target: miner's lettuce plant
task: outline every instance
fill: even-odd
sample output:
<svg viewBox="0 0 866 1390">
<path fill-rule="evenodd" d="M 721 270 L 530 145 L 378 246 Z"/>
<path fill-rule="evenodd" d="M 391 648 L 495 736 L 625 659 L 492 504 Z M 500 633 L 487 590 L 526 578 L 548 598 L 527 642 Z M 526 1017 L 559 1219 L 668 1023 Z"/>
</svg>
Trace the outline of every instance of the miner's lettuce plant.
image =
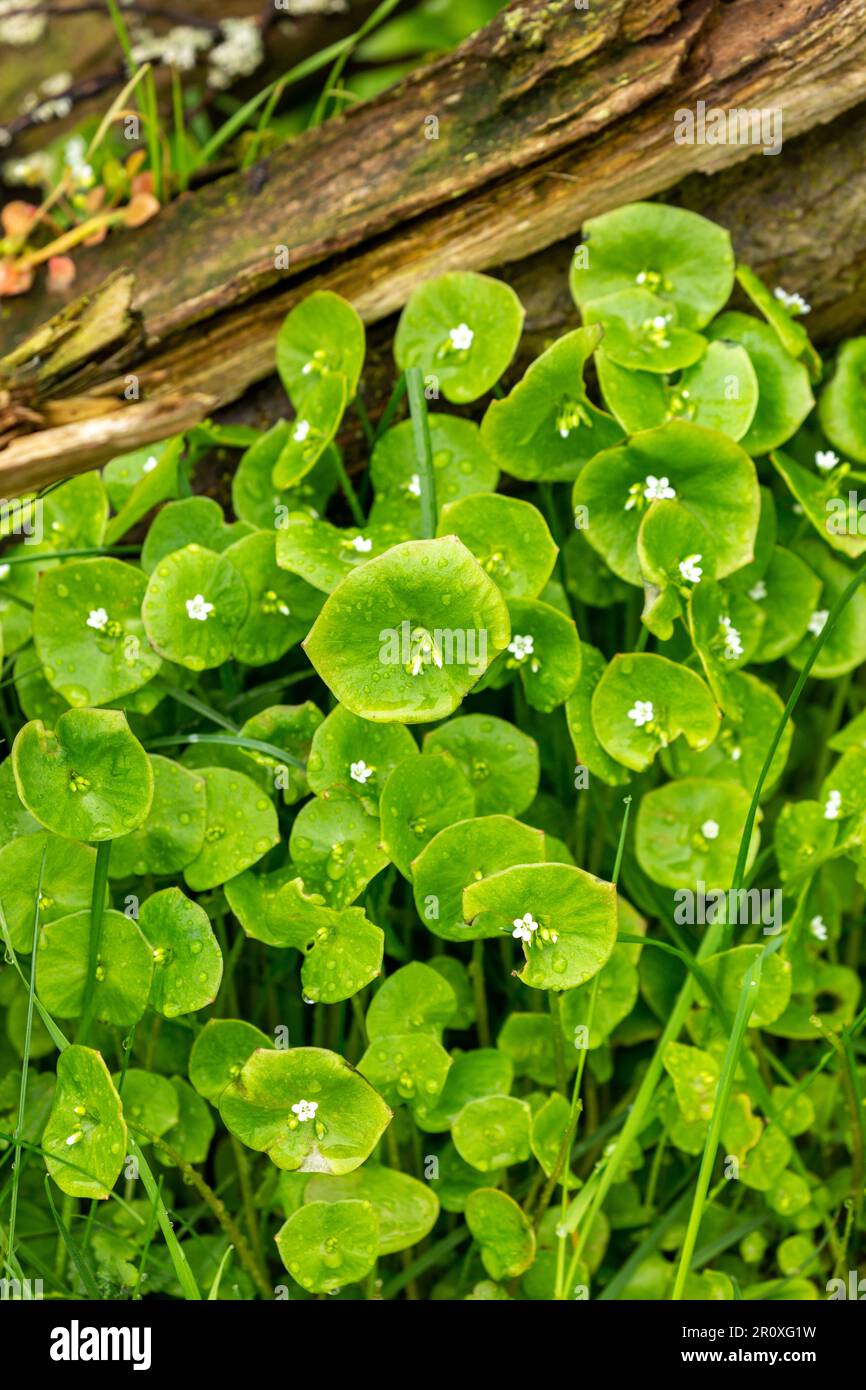
<svg viewBox="0 0 866 1390">
<path fill-rule="evenodd" d="M 580 320 L 529 363 L 520 353 L 524 310 L 510 287 L 489 275 L 450 272 L 416 287 L 393 335 L 397 385 L 373 424 L 365 406 L 365 327 L 350 304 L 323 290 L 297 303 L 280 330 L 275 359 L 292 411 L 263 431 L 209 423 L 31 498 L 31 529 L 7 535 L 0 564 L 5 759 L 0 766 L 0 1248 L 7 1278 L 43 1277 L 54 1296 L 559 1300 L 580 1298 L 815 1299 L 856 1259 L 863 1232 L 862 916 L 866 881 L 866 596 L 862 593 L 865 338 L 822 362 L 807 336 L 802 298 L 737 266 L 727 232 L 690 212 L 637 203 L 588 222 L 569 277 Z M 234 451 L 229 494 L 193 495 L 196 462 L 211 450 Z M 344 454 L 344 419 L 355 412 L 367 438 L 366 460 Z"/>
</svg>

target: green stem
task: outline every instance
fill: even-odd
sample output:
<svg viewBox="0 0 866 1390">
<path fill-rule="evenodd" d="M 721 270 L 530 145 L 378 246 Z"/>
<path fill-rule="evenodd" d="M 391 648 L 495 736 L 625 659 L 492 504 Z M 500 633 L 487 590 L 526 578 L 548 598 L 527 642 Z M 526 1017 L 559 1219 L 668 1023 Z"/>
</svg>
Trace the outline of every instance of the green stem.
<svg viewBox="0 0 866 1390">
<path fill-rule="evenodd" d="M 88 962 L 79 1027 L 76 1036 L 76 1042 L 81 1045 L 85 1044 L 92 1023 L 94 1004 L 96 979 L 106 897 L 111 840 L 98 842 L 91 898 Z"/>
<path fill-rule="evenodd" d="M 690 1269 L 714 1165 L 722 1124 L 726 1113 L 729 1095 L 737 1069 L 739 1054 L 748 1021 L 754 1007 L 760 983 L 764 953 L 754 959 L 746 972 L 717 1088 L 713 1112 L 704 1148 L 696 1186 L 672 1295 L 672 1301 L 682 1300 L 686 1278 Z"/>
<path fill-rule="evenodd" d="M 242 1264 L 263 1296 L 269 1300 L 273 1298 L 273 1288 L 258 1265 L 248 1242 L 223 1202 L 190 1163 L 160 1136 L 140 1125 L 130 1125 L 143 1139 L 166 1154 L 179 1169 L 187 1183 L 193 1186 L 215 1217 L 230 1241 L 235 1247 Z"/>
<path fill-rule="evenodd" d="M 339 451 L 335 449 L 332 454 L 342 491 L 349 506 L 353 519 L 358 527 L 363 529 L 366 524 L 366 518 L 355 489 L 346 469 Z"/>
<path fill-rule="evenodd" d="M 421 367 L 406 368 L 406 379 L 412 425 L 414 448 L 419 471 L 422 529 L 424 538 L 431 538 L 435 536 L 437 524 L 437 510 L 436 491 L 426 398 L 424 394 L 424 381 Z"/>
<path fill-rule="evenodd" d="M 11 1263 L 14 1258 L 14 1251 L 20 1176 L 23 1158 L 18 1142 L 24 1131 L 34 1008 L 35 970 L 32 964 L 31 969 L 22 1057 L 22 1067 L 17 1118 L 14 1133 L 14 1154 L 10 1213 L 7 1248 L 7 1260 Z M 34 911 L 31 953 L 31 962 L 35 964 L 38 939 L 41 897 L 46 851 L 43 847 L 38 875 Z"/>
<path fill-rule="evenodd" d="M 564 1097 L 567 1090 L 567 1074 L 561 1014 L 561 1001 L 559 993 L 554 990 L 548 990 L 548 1002 L 553 1034 L 553 1045 L 555 1064 L 556 1088 Z"/>
</svg>

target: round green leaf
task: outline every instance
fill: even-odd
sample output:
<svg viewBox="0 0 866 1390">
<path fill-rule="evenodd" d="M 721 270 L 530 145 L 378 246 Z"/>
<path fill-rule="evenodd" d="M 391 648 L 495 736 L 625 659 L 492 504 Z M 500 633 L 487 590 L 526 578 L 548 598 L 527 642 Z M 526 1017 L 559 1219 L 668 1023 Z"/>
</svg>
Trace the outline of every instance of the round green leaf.
<svg viewBox="0 0 866 1390">
<path fill-rule="evenodd" d="M 141 564 L 146 574 L 151 574 L 159 562 L 174 552 L 194 543 L 219 554 L 252 529 L 244 522 L 226 524 L 221 506 L 211 498 L 204 496 L 194 496 L 167 503 L 160 509 L 150 527 L 142 549 Z M 273 513 L 269 521 L 273 524 Z"/>
<path fill-rule="evenodd" d="M 396 1033 L 392 1036 L 371 1040 L 358 1065 L 359 1070 L 393 1108 L 405 1102 L 413 1107 L 435 1103 L 442 1091 L 451 1063 L 451 1056 L 434 1037 L 424 1033 Z"/>
<path fill-rule="evenodd" d="M 315 589 L 331 594 L 355 568 L 364 566 L 387 550 L 396 542 L 405 538 L 407 529 L 400 525 L 368 526 L 361 530 L 357 528 L 339 528 L 328 522 L 301 512 L 290 512 L 277 531 L 277 562 L 280 568 L 297 575 Z"/>
<path fill-rule="evenodd" d="M 423 536 L 418 465 L 414 444 L 412 420 L 405 420 L 385 432 L 374 445 L 370 463 L 370 475 L 375 491 L 375 499 L 369 515 L 372 528 L 385 524 L 397 526 L 416 538 Z M 478 427 L 473 421 L 431 412 L 428 419 L 437 503 L 441 507 L 468 495 L 493 491 L 498 483 L 499 470 L 487 450 Z"/>
<path fill-rule="evenodd" d="M 305 764 L 309 757 L 314 735 L 323 720 L 322 713 L 311 700 L 296 706 L 279 705 L 269 707 L 245 721 L 241 728 L 241 734 L 245 737 L 268 743 Z M 288 762 L 282 763 L 275 757 L 257 750 L 243 749 L 244 753 L 263 775 L 262 784 L 282 790 L 285 805 L 292 805 L 309 792 L 306 769 Z"/>
<path fill-rule="evenodd" d="M 805 638 L 812 616 L 820 607 L 821 581 L 809 566 L 792 551 L 778 546 L 773 549 L 770 563 L 762 578 L 749 591 L 749 596 L 762 607 L 765 617 L 760 644 L 752 660 L 761 663 L 773 661 L 790 652 Z"/>
<path fill-rule="evenodd" d="M 349 575 L 329 597 L 304 645 L 310 661 L 341 703 L 360 716 L 378 721 L 429 722 L 449 715 L 509 641 L 508 611 L 497 587 L 456 536 L 400 544 Z"/>
<path fill-rule="evenodd" d="M 117 1073 L 111 1078 L 116 1086 L 120 1087 L 125 1117 L 133 1127 L 143 1125 L 156 1135 L 161 1136 L 179 1121 L 180 1109 L 177 1093 L 168 1079 L 151 1071 L 130 1067 L 122 1077 Z"/>
<path fill-rule="evenodd" d="M 758 381 L 748 353 L 736 343 L 711 342 L 703 358 L 676 375 L 676 380 L 650 372 L 628 370 L 617 365 L 602 350 L 598 354 L 599 381 L 605 401 L 621 425 L 630 433 L 653 428 L 674 419 L 682 419 L 725 434 L 737 441 L 748 432 L 758 404 Z"/>
<path fill-rule="evenodd" d="M 591 712 L 595 734 L 607 753 L 625 766 L 637 771 L 645 771 L 660 750 L 682 735 L 693 749 L 700 751 L 710 745 L 718 732 L 720 716 L 707 685 L 690 670 L 656 654 L 636 653 L 615 656 L 600 679 L 592 697 Z"/>
<path fill-rule="evenodd" d="M 445 749 L 405 760 L 394 768 L 385 784 L 380 801 L 381 827 L 381 842 L 388 857 L 408 880 L 412 877 L 412 863 L 428 843 L 445 827 L 473 816 L 476 808 L 476 799 L 468 780 L 460 765 Z"/>
<path fill-rule="evenodd" d="M 178 1106 L 178 1119 L 164 1134 L 165 1141 L 189 1163 L 200 1164 L 206 1161 L 215 1130 L 215 1126 L 211 1111 L 205 1102 L 182 1078 L 175 1076 L 170 1078 L 170 1084 L 174 1090 Z M 175 1167 L 174 1160 L 157 1147 L 153 1150 L 155 1159 L 164 1166 Z"/>
<path fill-rule="evenodd" d="M 493 1188 L 479 1188 L 468 1197 L 465 1214 L 466 1222 L 480 1248 L 482 1261 L 489 1275 L 496 1281 L 518 1277 L 531 1265 L 535 1255 L 535 1236 L 532 1226 L 520 1206 L 508 1195 Z"/>
<path fill-rule="evenodd" d="M 153 776 L 153 798 L 148 816 L 137 829 L 113 841 L 109 871 L 112 877 L 141 877 L 147 874 L 165 875 L 178 873 L 198 855 L 203 845 L 206 825 L 206 791 L 204 779 L 171 760 L 157 755 L 149 755 Z"/>
<path fill-rule="evenodd" d="M 369 1202 L 374 1208 L 378 1221 L 378 1253 L 380 1257 L 406 1249 L 421 1242 L 431 1232 L 439 1213 L 439 1202 L 429 1183 L 422 1182 L 408 1174 L 370 1162 L 346 1176 L 312 1175 L 305 1185 L 304 1203 L 356 1200 Z"/>
<path fill-rule="evenodd" d="M 258 528 L 270 529 L 291 511 L 310 510 L 314 516 L 323 511 L 338 482 L 337 471 L 338 450 L 333 444 L 324 450 L 310 471 L 292 488 L 284 492 L 274 486 L 272 476 L 275 465 L 288 440 L 291 427 L 287 421 L 281 419 L 244 452 L 232 478 L 232 506 L 238 517 Z"/>
<path fill-rule="evenodd" d="M 229 558 L 191 543 L 161 560 L 150 577 L 142 607 L 142 616 L 150 643 L 165 658 L 195 671 L 221 665 L 228 660 L 236 637 L 247 615 L 249 600 L 244 581 Z"/>
<path fill-rule="evenodd" d="M 12 753 L 16 783 L 22 802 L 43 825 L 63 836 L 84 841 L 101 841 L 124 836 L 141 825 L 149 813 L 153 794 L 153 773 L 145 751 L 130 731 L 124 714 L 117 710 L 70 710 L 59 717 L 54 731 L 47 730 L 40 720 L 31 721 L 18 732 Z"/>
<path fill-rule="evenodd" d="M 511 867 L 472 884 L 464 892 L 464 915 L 470 923 L 482 913 L 489 924 L 518 940 L 526 961 L 518 977 L 531 988 L 567 990 L 585 982 L 599 971 L 612 952 L 617 932 L 616 893 L 614 886 L 570 865 L 547 863 Z"/>
<path fill-rule="evenodd" d="M 604 354 L 614 364 L 630 370 L 669 374 L 691 366 L 703 356 L 707 347 L 706 339 L 687 328 L 678 326 L 678 316 L 675 306 L 643 288 L 630 288 L 593 301 L 582 308 L 586 325 L 599 324 L 604 328 Z"/>
<path fill-rule="evenodd" d="M 658 501 L 670 500 L 686 510 L 715 538 L 714 557 L 716 578 L 721 578 L 752 560 L 760 512 L 760 496 L 754 464 L 742 448 L 724 435 L 683 422 L 674 422 L 632 437 L 626 445 L 594 457 L 575 483 L 573 504 L 587 507 L 591 522 L 585 536 L 614 572 L 631 584 L 642 583 L 636 545 L 642 522 Z"/>
<path fill-rule="evenodd" d="M 866 405 L 863 392 L 863 377 L 866 370 L 866 337 L 855 337 L 843 343 L 838 356 L 834 374 L 823 390 L 819 403 L 819 416 L 824 433 L 833 445 L 857 463 L 866 463 Z"/>
<path fill-rule="evenodd" d="M 529 366 L 523 378 L 503 400 L 492 400 L 482 422 L 482 439 L 493 458 L 508 474 L 525 480 L 572 481 L 591 456 L 620 442 L 622 433 L 615 421 L 588 400 L 583 380 L 585 362 L 603 337 L 600 326 L 579 328 L 561 337 Z"/>
<path fill-rule="evenodd" d="M 383 788 L 391 772 L 399 763 L 418 754 L 414 738 L 403 725 L 376 723 L 361 718 L 338 704 L 318 727 L 313 738 L 307 763 L 307 775 L 311 791 L 322 793 L 336 786 L 342 786 L 356 792 L 373 808 L 377 805 Z"/>
<path fill-rule="evenodd" d="M 684 326 L 701 329 L 721 309 L 733 290 L 735 261 L 729 231 L 692 212 L 655 203 L 640 202 L 629 204 L 585 222 L 583 233 L 587 254 L 581 256 L 579 247 L 570 272 L 570 289 L 579 308 L 596 299 L 635 286 L 645 288 L 676 305 Z"/>
<path fill-rule="evenodd" d="M 498 928 L 482 922 L 474 927 L 466 923 L 463 916 L 463 892 L 471 883 L 515 864 L 543 863 L 545 859 L 544 834 L 505 815 L 492 815 L 475 819 L 462 820 L 443 829 L 428 843 L 412 864 L 413 890 L 416 907 L 421 919 L 434 934 L 446 940 L 472 940 L 484 935 L 498 935 Z"/>
<path fill-rule="evenodd" d="M 349 906 L 387 863 L 387 856 L 380 847 L 381 826 L 377 816 L 369 814 L 360 798 L 341 788 L 334 788 L 307 802 L 300 810 L 293 824 L 289 844 L 290 855 L 304 881 L 306 891 L 320 893 L 333 908 Z"/>
<path fill-rule="evenodd" d="M 141 1018 L 147 1006 L 154 969 L 152 951 L 135 922 L 121 913 L 106 909 L 103 915 L 94 991 L 94 1015 L 99 1021 L 127 1029 Z M 40 928 L 36 959 L 36 985 L 39 996 L 48 1012 L 62 1018 L 77 1018 L 81 1013 L 89 964 L 90 912 L 80 911 Z"/>
<path fill-rule="evenodd" d="M 532 504 L 495 493 L 480 493 L 446 505 L 440 509 L 438 532 L 439 536 L 455 535 L 467 546 L 505 595 L 517 597 L 534 597 L 540 593 L 550 577 L 556 561 L 557 549 L 544 518 Z"/>
<path fill-rule="evenodd" d="M 469 1102 L 493 1095 L 507 1095 L 512 1087 L 513 1067 L 511 1060 L 496 1048 L 481 1048 L 474 1051 L 456 1054 L 441 1093 L 433 1104 L 422 1103 L 416 1107 L 414 1118 L 420 1129 L 426 1132 L 440 1132 L 449 1130 L 455 1118 Z"/>
<path fill-rule="evenodd" d="M 39 833 L 31 834 L 13 841 L 0 850 L 0 903 L 14 951 L 31 952 L 39 875 L 42 867 L 42 884 L 39 902 L 39 919 L 42 926 L 88 907 L 91 900 L 96 854 L 92 848 L 74 841 L 61 839 L 39 829 Z"/>
<path fill-rule="evenodd" d="M 297 576 L 278 567 L 276 559 L 276 532 L 259 531 L 236 542 L 225 553 L 244 581 L 249 599 L 247 614 L 233 640 L 232 652 L 235 659 L 245 665 L 260 666 L 276 661 L 308 632 L 322 605 L 322 594 Z"/>
<path fill-rule="evenodd" d="M 544 713 L 548 713 L 563 703 L 573 690 L 580 674 L 581 646 L 573 620 L 549 604 L 538 600 L 510 599 L 509 606 L 512 630 L 512 639 L 499 661 L 507 668 L 518 671 L 528 704 Z"/>
<path fill-rule="evenodd" d="M 418 1032 L 430 1033 L 440 1037 L 442 1030 L 450 1023 L 456 1008 L 456 999 L 450 985 L 430 967 L 419 962 L 412 962 L 387 978 L 374 996 L 367 1011 L 366 1026 L 368 1037 L 372 1040 L 385 1039 L 390 1036 Z"/>
<path fill-rule="evenodd" d="M 98 1051 L 72 1044 L 59 1055 L 57 1065 L 57 1080 L 50 1117 L 41 1142 L 48 1172 L 59 1188 L 70 1197 L 106 1199 L 120 1174 L 127 1149 L 127 1131 L 120 1100 L 104 1061 Z"/>
<path fill-rule="evenodd" d="M 450 272 L 417 286 L 401 314 L 394 341 L 394 357 L 400 369 L 416 366 L 437 378 L 440 390 L 447 400 L 462 404 L 476 400 L 497 382 L 513 358 L 522 331 L 524 311 L 514 291 L 501 281 L 472 272 Z"/>
<path fill-rule="evenodd" d="M 748 353 L 758 383 L 758 400 L 749 428 L 741 438 L 742 447 L 752 456 L 766 454 L 789 439 L 801 425 L 815 404 L 806 367 L 787 352 L 772 327 L 751 316 L 737 312 L 727 312 L 716 318 L 706 331 L 711 341 L 739 344 Z"/>
<path fill-rule="evenodd" d="M 343 1174 L 354 1170 L 369 1156 L 391 1119 L 389 1107 L 363 1077 L 340 1056 L 317 1047 L 303 1047 L 282 1051 L 256 1050 L 222 1094 L 219 1109 L 226 1127 L 251 1149 L 267 1153 L 278 1168 L 294 1171 Z"/>
<path fill-rule="evenodd" d="M 454 1144 L 460 1157 L 472 1167 L 482 1172 L 503 1168 L 524 1161 L 529 1157 L 531 1114 L 530 1107 L 523 1101 L 509 1096 L 489 1096 L 472 1101 L 463 1108 L 454 1121 L 452 1131 Z"/>
<path fill-rule="evenodd" d="M 298 410 L 322 377 L 336 372 L 346 379 L 348 399 L 355 395 L 365 354 L 365 334 L 363 324 L 357 312 L 345 299 L 329 291 L 316 291 L 297 304 L 284 319 L 277 336 L 276 351 L 277 372 L 289 397 Z"/>
<path fill-rule="evenodd" d="M 535 798 L 539 779 L 539 753 L 536 741 L 505 720 L 485 714 L 459 715 L 424 736 L 424 753 L 447 752 L 457 761 L 471 785 L 480 815 L 499 813 L 514 816 L 522 814 Z"/>
<path fill-rule="evenodd" d="M 276 1243 L 285 1267 L 300 1286 L 312 1293 L 329 1293 L 364 1279 L 374 1266 L 378 1255 L 379 1227 L 374 1207 L 368 1200 L 340 1200 L 335 1202 L 317 1201 L 303 1206 L 290 1217 L 277 1233 Z"/>
<path fill-rule="evenodd" d="M 215 1104 L 227 1086 L 239 1076 L 245 1063 L 257 1049 L 272 1047 L 271 1040 L 258 1029 L 243 1020 L 223 1019 L 211 1019 L 197 1036 L 191 1050 L 189 1061 L 190 1080 L 198 1093 Z"/>
<path fill-rule="evenodd" d="M 201 851 L 184 869 L 184 878 L 193 891 L 200 892 L 216 886 L 237 875 L 259 859 L 279 841 L 279 834 L 276 813 L 270 799 L 261 792 L 250 778 L 225 768 L 202 768 L 201 775 L 206 785 L 207 824 Z"/>
<path fill-rule="evenodd" d="M 726 891 L 732 881 L 741 837 L 751 798 L 746 789 L 734 783 L 693 777 L 673 782 L 644 794 L 638 812 L 635 836 L 635 850 L 640 867 L 655 882 L 671 888 L 695 891 L 698 883 L 704 883 L 713 891 Z M 757 850 L 760 837 L 756 827 L 750 848 L 750 862 Z"/>
<path fill-rule="evenodd" d="M 190 900 L 175 886 L 151 895 L 141 906 L 139 918 L 140 929 L 153 949 L 154 969 L 150 1001 L 155 1011 L 169 1018 L 197 1011 L 215 1000 L 223 972 L 222 955 L 207 914 L 199 904 Z"/>
</svg>

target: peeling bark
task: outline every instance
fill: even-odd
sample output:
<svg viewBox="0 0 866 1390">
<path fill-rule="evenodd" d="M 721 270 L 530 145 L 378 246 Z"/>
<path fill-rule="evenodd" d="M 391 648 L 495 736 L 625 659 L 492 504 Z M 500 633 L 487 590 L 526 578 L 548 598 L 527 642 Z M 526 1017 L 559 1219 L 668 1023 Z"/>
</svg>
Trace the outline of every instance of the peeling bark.
<svg viewBox="0 0 866 1390">
<path fill-rule="evenodd" d="M 565 288 L 568 256 L 583 219 L 624 202 L 662 193 L 731 227 L 739 254 L 760 273 L 802 290 L 816 306 L 814 324 L 831 336 L 850 328 L 863 314 L 866 181 L 862 158 L 866 111 L 796 140 L 791 137 L 831 121 L 866 98 L 866 3 L 862 0 L 790 0 L 784 5 L 715 0 L 618 0 L 585 12 L 562 0 L 534 1 L 511 8 L 449 57 L 438 60 L 375 100 L 297 140 L 259 169 L 232 176 L 179 200 L 139 233 L 115 236 L 81 262 L 80 283 L 88 289 L 119 265 L 134 269 L 129 336 L 120 348 L 69 378 L 21 385 L 19 371 L 0 362 L 0 381 L 38 415 L 47 389 L 54 403 L 79 396 L 117 403 L 126 371 L 136 372 L 148 401 L 190 392 L 222 406 L 273 371 L 274 336 L 287 310 L 312 288 L 326 286 L 347 296 L 370 325 L 399 309 L 419 280 L 452 268 L 502 269 L 528 307 L 528 350 L 576 319 Z M 785 143 L 781 156 L 766 158 L 753 146 L 675 145 L 673 113 L 700 100 L 719 107 L 778 108 L 783 112 Z M 8 443 L 0 458 L 5 488 L 25 485 L 34 467 L 69 473 L 98 461 L 77 443 L 64 458 L 50 427 Z M 9 306 L 6 332 L 20 339 L 48 303 L 32 299 Z M 100 422 L 119 441 L 130 406 L 120 405 Z M 424 140 L 423 120 L 438 113 L 440 140 Z M 276 245 L 291 248 L 290 270 L 274 269 Z"/>
</svg>

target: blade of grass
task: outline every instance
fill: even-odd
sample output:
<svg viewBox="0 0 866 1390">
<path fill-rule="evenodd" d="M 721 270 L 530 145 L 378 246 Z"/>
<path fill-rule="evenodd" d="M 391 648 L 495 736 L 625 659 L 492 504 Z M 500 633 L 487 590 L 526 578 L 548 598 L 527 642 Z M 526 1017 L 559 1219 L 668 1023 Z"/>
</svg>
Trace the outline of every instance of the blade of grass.
<svg viewBox="0 0 866 1390">
<path fill-rule="evenodd" d="M 95 1301 L 100 1301 L 102 1297 L 93 1272 L 72 1237 L 55 1205 L 51 1190 L 51 1180 L 46 1174 L 45 1181 L 45 1190 L 49 1208 L 63 1243 L 81 1279 L 89 1298 Z"/>
<path fill-rule="evenodd" d="M 657 1044 L 625 1123 L 603 1166 L 592 1179 L 593 1195 L 573 1253 L 570 1270 L 576 1269 L 588 1229 L 605 1200 L 630 1145 L 644 1125 L 663 1069 L 662 1058 L 667 1044 L 678 1037 L 694 999 L 695 983 L 691 974 L 682 987 Z M 849 584 L 833 604 L 824 627 L 818 636 L 794 685 L 767 751 L 744 825 L 732 888 L 742 887 L 759 799 L 776 751 L 811 670 L 826 640 L 842 612 L 866 577 L 866 563 L 856 571 Z M 726 929 L 721 921 L 713 921 L 697 952 L 697 961 L 704 960 L 722 947 Z"/>
<path fill-rule="evenodd" d="M 270 757 L 301 769 L 305 768 L 305 763 L 270 743 L 240 735 L 221 734 L 180 734 L 151 740 L 145 745 L 149 749 L 174 746 L 180 743 L 189 744 L 211 744 L 233 746 L 263 753 Z"/>
<path fill-rule="evenodd" d="M 328 102 L 338 84 L 343 71 L 353 51 L 365 37 L 393 12 L 401 0 L 382 0 L 382 2 L 350 37 L 344 50 L 337 59 L 319 96 L 307 127 L 312 128 L 320 124 L 325 116 Z"/>
<path fill-rule="evenodd" d="M 250 118 L 272 95 L 277 87 L 282 89 L 313 74 L 333 61 L 343 50 L 352 44 L 351 35 L 330 45 L 296 65 L 280 78 L 269 84 L 232 114 L 214 133 L 198 154 L 194 166 L 196 170 L 206 166 L 223 145 L 248 123 Z"/>
<path fill-rule="evenodd" d="M 722 1124 L 727 1110 L 729 1096 L 737 1068 L 740 1049 L 748 1021 L 757 999 L 765 956 L 779 946 L 777 941 L 753 960 L 746 971 L 717 1086 L 715 1101 L 705 1144 L 672 1294 L 672 1301 L 682 1300 L 686 1278 L 690 1270 L 716 1156 Z"/>
<path fill-rule="evenodd" d="M 34 1006 L 34 979 L 35 971 L 31 968 L 31 978 L 28 990 L 28 1000 L 22 1056 L 22 1069 L 17 1118 L 16 1122 L 11 1200 L 7 1253 L 8 1260 L 14 1259 L 14 1251 L 22 1156 L 18 1144 L 24 1129 Z M 39 927 L 41 894 L 47 845 L 43 850 L 38 873 L 34 912 L 31 961 L 35 961 Z"/>
<path fill-rule="evenodd" d="M 92 886 L 90 913 L 90 927 L 88 943 L 88 964 L 80 1020 L 76 1036 L 77 1043 L 84 1045 L 92 1024 L 95 999 L 96 976 L 105 907 L 111 844 L 109 839 L 96 844 L 97 854 Z"/>
</svg>

